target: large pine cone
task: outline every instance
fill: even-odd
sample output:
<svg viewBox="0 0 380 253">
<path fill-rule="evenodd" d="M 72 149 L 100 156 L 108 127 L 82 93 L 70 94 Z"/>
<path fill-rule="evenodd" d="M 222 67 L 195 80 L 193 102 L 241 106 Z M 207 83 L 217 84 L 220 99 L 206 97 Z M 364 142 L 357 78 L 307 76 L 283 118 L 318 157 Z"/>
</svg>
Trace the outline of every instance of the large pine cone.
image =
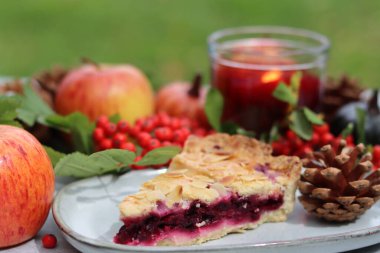
<svg viewBox="0 0 380 253">
<path fill-rule="evenodd" d="M 346 143 L 342 141 L 336 153 L 329 145 L 324 146 L 319 152 L 315 152 L 308 158 L 303 161 L 305 169 L 299 182 L 299 189 L 302 194 L 299 199 L 304 208 L 310 213 L 326 220 L 342 222 L 353 220 L 362 214 L 372 206 L 380 197 L 380 171 L 378 170 L 371 173 L 373 165 L 371 161 L 372 157 L 369 153 L 365 153 L 365 148 L 362 143 L 354 147 L 346 147 Z"/>
</svg>

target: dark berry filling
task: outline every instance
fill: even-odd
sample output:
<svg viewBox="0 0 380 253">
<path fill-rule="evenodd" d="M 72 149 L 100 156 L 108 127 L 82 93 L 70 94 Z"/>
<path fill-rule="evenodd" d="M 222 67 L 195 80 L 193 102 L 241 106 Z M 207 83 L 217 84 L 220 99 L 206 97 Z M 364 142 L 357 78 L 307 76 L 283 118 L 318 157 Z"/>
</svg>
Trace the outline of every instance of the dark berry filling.
<svg viewBox="0 0 380 253">
<path fill-rule="evenodd" d="M 143 217 L 131 218 L 127 218 L 123 220 L 124 224 L 120 229 L 114 239 L 115 242 L 120 244 L 139 245 L 137 244 L 151 245 L 165 234 L 176 231 L 181 232 L 196 233 L 201 229 L 216 226 L 225 220 L 236 224 L 250 222 L 254 222 L 258 220 L 263 212 L 275 210 L 281 207 L 283 203 L 283 195 L 272 195 L 265 198 L 261 198 L 257 195 L 253 195 L 248 197 L 240 196 L 233 196 L 214 203 L 208 204 L 198 201 L 193 201 L 188 209 L 181 209 L 161 216 L 157 213 L 153 212 Z"/>
</svg>

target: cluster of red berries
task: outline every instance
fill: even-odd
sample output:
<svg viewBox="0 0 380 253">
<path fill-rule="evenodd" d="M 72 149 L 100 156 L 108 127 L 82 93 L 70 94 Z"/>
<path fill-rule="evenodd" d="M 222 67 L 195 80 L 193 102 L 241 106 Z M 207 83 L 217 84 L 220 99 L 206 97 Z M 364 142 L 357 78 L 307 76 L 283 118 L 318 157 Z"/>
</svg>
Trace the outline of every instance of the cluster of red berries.
<svg viewBox="0 0 380 253">
<path fill-rule="evenodd" d="M 121 120 L 117 124 L 110 122 L 107 116 L 100 116 L 96 122 L 96 127 L 93 132 L 93 138 L 95 146 L 96 151 L 99 151 L 114 148 L 129 150 L 136 153 L 136 148 L 134 144 L 129 140 L 128 135 L 130 130 L 130 126 L 127 121 Z"/>
<path fill-rule="evenodd" d="M 332 149 L 337 149 L 341 140 L 343 139 L 341 136 L 335 136 L 330 132 L 330 128 L 328 124 L 318 125 L 313 127 L 313 131 L 312 138 L 307 141 L 302 139 L 295 134 L 292 130 L 288 130 L 280 139 L 272 143 L 273 151 L 274 155 L 293 155 L 301 157 L 305 157 L 307 154 L 319 149 L 323 146 L 329 144 L 334 148 Z M 354 144 L 352 135 L 350 135 L 345 138 L 348 146 L 353 146 Z"/>
<path fill-rule="evenodd" d="M 185 117 L 172 117 L 165 113 L 159 113 L 152 116 L 139 119 L 133 125 L 129 125 L 126 121 L 120 121 L 116 124 L 109 121 L 109 119 L 105 116 L 99 117 L 96 123 L 96 127 L 93 132 L 93 138 L 95 145 L 97 151 L 116 148 L 129 150 L 133 152 L 137 151 L 138 155 L 135 160 L 138 161 L 148 152 L 154 149 L 165 146 L 177 146 L 182 147 L 187 139 L 190 135 L 205 136 L 211 133 L 211 131 L 199 126 L 198 122 Z M 145 167 L 133 165 L 133 169 L 141 169 Z"/>
</svg>

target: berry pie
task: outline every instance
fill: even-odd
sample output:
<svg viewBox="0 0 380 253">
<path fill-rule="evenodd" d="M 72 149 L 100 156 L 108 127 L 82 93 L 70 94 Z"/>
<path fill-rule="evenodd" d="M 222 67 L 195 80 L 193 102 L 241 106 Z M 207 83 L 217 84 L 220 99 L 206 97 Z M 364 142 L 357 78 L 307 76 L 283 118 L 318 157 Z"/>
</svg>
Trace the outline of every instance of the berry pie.
<svg viewBox="0 0 380 253">
<path fill-rule="evenodd" d="M 167 172 L 158 176 L 143 184 L 139 192 L 126 197 L 119 206 L 122 220 L 124 224 L 114 238 L 115 242 L 120 244 L 153 246 L 160 245 L 186 245 L 199 244 L 209 240 L 216 239 L 233 232 L 241 232 L 247 229 L 252 229 L 265 222 L 274 222 L 285 221 L 294 206 L 296 185 L 300 175 L 301 165 L 299 158 L 286 156 L 273 157 L 271 147 L 254 139 L 238 135 L 232 136 L 225 134 L 215 134 L 204 138 L 191 136 L 187 141 L 182 153 L 174 157 Z"/>
</svg>

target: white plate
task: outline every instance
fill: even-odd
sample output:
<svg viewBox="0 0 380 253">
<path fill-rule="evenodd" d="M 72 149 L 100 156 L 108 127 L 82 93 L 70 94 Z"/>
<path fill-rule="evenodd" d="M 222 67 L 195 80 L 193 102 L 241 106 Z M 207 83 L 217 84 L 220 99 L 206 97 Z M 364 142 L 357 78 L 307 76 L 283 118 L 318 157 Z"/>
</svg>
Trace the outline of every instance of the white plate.
<svg viewBox="0 0 380 253">
<path fill-rule="evenodd" d="M 180 247 L 141 247 L 120 245 L 113 243 L 113 237 L 122 225 L 119 220 L 119 214 L 117 206 L 124 196 L 138 191 L 140 184 L 165 170 L 146 170 L 144 171 L 134 171 L 119 177 L 111 175 L 87 179 L 75 182 L 64 187 L 56 196 L 53 207 L 54 219 L 68 241 L 79 250 L 86 253 L 111 252 L 189 252 L 230 252 L 238 253 L 253 252 L 257 253 L 276 252 L 292 253 L 301 252 L 321 252 L 325 253 L 338 252 L 360 248 L 380 242 L 380 208 L 377 204 L 356 221 L 348 224 L 334 224 L 323 222 L 308 216 L 301 206 L 297 203 L 294 211 L 286 222 L 262 224 L 259 228 L 240 234 L 231 234 L 221 239 L 211 241 L 201 245 Z"/>
</svg>

